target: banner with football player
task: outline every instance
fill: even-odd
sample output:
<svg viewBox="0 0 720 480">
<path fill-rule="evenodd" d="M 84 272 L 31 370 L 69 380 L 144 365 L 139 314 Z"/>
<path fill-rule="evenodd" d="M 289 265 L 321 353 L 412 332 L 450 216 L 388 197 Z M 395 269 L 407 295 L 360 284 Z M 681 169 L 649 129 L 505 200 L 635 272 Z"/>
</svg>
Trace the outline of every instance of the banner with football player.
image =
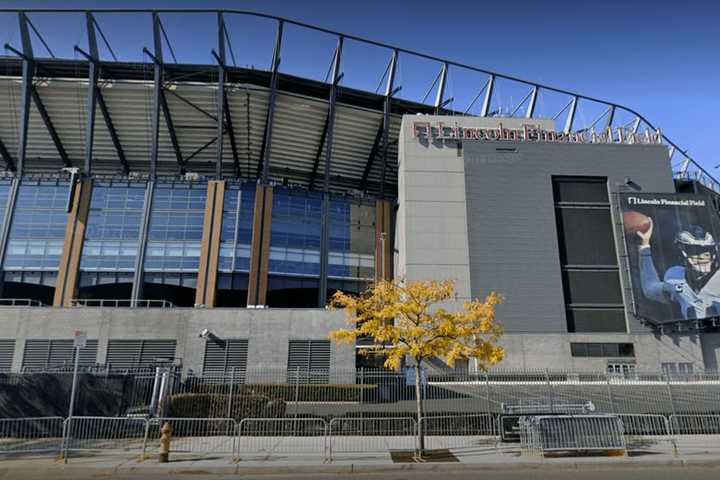
<svg viewBox="0 0 720 480">
<path fill-rule="evenodd" d="M 637 315 L 658 324 L 676 321 L 702 319 L 720 315 L 720 283 L 718 241 L 720 237 L 720 222 L 709 197 L 701 195 L 632 193 L 622 193 L 620 197 L 626 246 L 632 279 L 633 293 Z"/>
</svg>

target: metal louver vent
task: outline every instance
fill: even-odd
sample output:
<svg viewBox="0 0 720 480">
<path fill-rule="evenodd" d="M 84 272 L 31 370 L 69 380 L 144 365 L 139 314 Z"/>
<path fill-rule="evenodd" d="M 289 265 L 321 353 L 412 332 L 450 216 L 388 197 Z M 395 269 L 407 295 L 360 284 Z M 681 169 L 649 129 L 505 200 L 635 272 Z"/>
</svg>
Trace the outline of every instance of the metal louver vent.
<svg viewBox="0 0 720 480">
<path fill-rule="evenodd" d="M 209 340 L 206 343 L 203 367 L 203 374 L 209 374 L 228 373 L 234 371 L 235 375 L 244 376 L 247 368 L 248 344 L 248 339 L 226 339 L 221 343 Z"/>
<path fill-rule="evenodd" d="M 39 369 L 65 367 L 72 367 L 74 363 L 74 355 L 73 340 L 43 340 L 26 340 L 22 365 L 23 369 Z M 80 349 L 79 366 L 92 366 L 96 364 L 98 340 L 87 340 L 86 348 Z"/>
<path fill-rule="evenodd" d="M 330 340 L 290 340 L 289 345 L 287 378 L 289 383 L 328 383 L 331 355 Z"/>
<path fill-rule="evenodd" d="M 4 340 L 0 340 L 0 372 L 4 371 L 8 371 L 11 369 L 12 365 L 15 344 L 15 340 Z"/>
<path fill-rule="evenodd" d="M 167 359 L 172 360 L 175 358 L 176 340 L 131 340 L 118 339 L 114 340 L 109 340 L 106 360 L 106 364 L 114 369 L 127 369 L 147 367 L 155 365 L 159 359 Z"/>
</svg>

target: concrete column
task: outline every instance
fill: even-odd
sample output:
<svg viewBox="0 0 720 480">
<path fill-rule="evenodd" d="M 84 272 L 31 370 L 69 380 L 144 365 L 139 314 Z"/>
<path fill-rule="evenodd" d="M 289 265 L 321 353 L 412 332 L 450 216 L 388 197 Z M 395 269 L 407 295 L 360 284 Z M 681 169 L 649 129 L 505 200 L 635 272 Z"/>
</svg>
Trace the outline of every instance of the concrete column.
<svg viewBox="0 0 720 480">
<path fill-rule="evenodd" d="M 268 281 L 268 272 L 271 228 L 273 191 L 272 186 L 266 186 L 258 185 L 255 198 L 251 250 L 250 268 L 248 288 L 248 305 L 265 305 Z"/>
<path fill-rule="evenodd" d="M 208 182 L 200 260 L 195 304 L 210 307 L 214 307 L 220 240 L 225 183 L 224 181 L 212 181 Z"/>
<path fill-rule="evenodd" d="M 376 228 L 375 243 L 375 279 L 393 280 L 393 255 L 394 251 L 391 225 L 392 213 L 392 203 L 387 200 L 376 200 L 376 215 L 375 222 Z"/>
<path fill-rule="evenodd" d="M 79 274 L 79 267 L 92 193 L 92 179 L 86 179 L 80 181 L 74 192 L 71 210 L 68 216 L 62 254 L 61 255 L 54 297 L 53 306 L 70 306 L 71 302 L 76 296 L 76 291 Z"/>
</svg>

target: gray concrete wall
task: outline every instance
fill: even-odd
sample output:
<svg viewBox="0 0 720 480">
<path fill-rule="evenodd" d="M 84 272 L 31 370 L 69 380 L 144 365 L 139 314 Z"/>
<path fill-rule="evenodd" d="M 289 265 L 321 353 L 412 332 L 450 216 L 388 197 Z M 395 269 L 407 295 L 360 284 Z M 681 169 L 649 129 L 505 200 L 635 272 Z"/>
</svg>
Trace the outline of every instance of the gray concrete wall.
<svg viewBox="0 0 720 480">
<path fill-rule="evenodd" d="M 665 147 L 656 145 L 612 145 L 466 141 L 463 146 L 466 179 L 472 292 L 474 296 L 481 296 L 492 290 L 502 292 L 507 301 L 500 309 L 505 327 L 511 332 L 567 332 L 552 184 L 552 176 L 588 176 L 607 177 L 614 225 L 621 221 L 616 206 L 616 193 L 626 187 L 624 178 L 629 178 L 645 192 L 674 192 L 674 185 Z M 628 276 L 620 274 L 625 305 L 632 305 Z M 648 331 L 628 311 L 626 316 L 630 332 Z M 620 261 L 624 261 L 624 246 L 621 228 L 616 228 L 616 250 Z M 621 264 L 621 273 L 627 270 Z"/>
<path fill-rule="evenodd" d="M 527 122 L 521 119 L 501 119 L 472 117 L 412 116 L 403 116 L 399 143 L 398 174 L 398 207 L 396 230 L 396 248 L 398 252 L 396 267 L 397 276 L 411 280 L 452 278 L 456 280 L 459 300 L 470 299 L 470 255 L 468 241 L 468 223 L 466 203 L 466 185 L 465 166 L 462 151 L 453 144 L 415 138 L 412 131 L 414 121 L 443 121 L 448 125 L 459 124 L 466 127 L 483 128 L 495 128 L 501 123 L 508 128 L 519 128 Z M 539 121 L 543 128 L 553 129 L 553 121 Z"/>
<path fill-rule="evenodd" d="M 176 358 L 182 361 L 184 368 L 202 372 L 205 342 L 198 334 L 205 327 L 221 338 L 248 338 L 248 369 L 263 369 L 281 373 L 287 368 L 288 342 L 292 339 L 327 339 L 330 331 L 347 326 L 342 313 L 316 309 L 184 309 L 36 308 L 3 308 L 0 317 L 0 338 L 16 338 L 13 369 L 17 371 L 22 367 L 25 339 L 72 339 L 75 330 L 86 331 L 89 339 L 99 339 L 97 363 L 104 363 L 109 339 L 176 339 Z M 332 342 L 331 365 L 336 372 L 355 368 L 355 350 L 353 345 L 340 345 Z"/>
<path fill-rule="evenodd" d="M 495 369 L 538 369 L 588 371 L 605 371 L 608 363 L 635 363 L 637 371 L 654 372 L 660 371 L 662 362 L 678 363 L 692 363 L 696 371 L 715 370 L 705 362 L 701 341 L 707 336 L 673 334 L 660 336 L 648 333 L 627 334 L 623 333 L 567 333 L 563 334 L 553 333 L 540 333 L 526 334 L 508 333 L 502 337 L 500 344 L 506 348 L 506 358 L 495 367 Z M 586 342 L 633 343 L 635 350 L 635 358 L 571 357 L 570 344 L 574 342 Z"/>
</svg>

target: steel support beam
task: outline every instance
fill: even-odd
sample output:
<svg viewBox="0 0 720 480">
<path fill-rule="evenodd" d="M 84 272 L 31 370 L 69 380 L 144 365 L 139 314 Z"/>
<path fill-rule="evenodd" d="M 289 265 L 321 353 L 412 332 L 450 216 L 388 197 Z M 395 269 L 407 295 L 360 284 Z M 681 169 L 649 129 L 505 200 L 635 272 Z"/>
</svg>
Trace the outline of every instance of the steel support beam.
<svg viewBox="0 0 720 480">
<path fill-rule="evenodd" d="M 124 175 L 129 174 L 130 170 L 129 165 L 113 122 L 104 98 L 100 89 L 97 89 L 97 102 L 109 133 L 114 147 L 122 166 Z"/>
<path fill-rule="evenodd" d="M 481 117 L 485 117 L 488 115 L 491 103 L 495 80 L 495 76 L 491 75 L 488 80 L 485 91 L 485 95 L 483 103 L 480 114 Z"/>
<path fill-rule="evenodd" d="M 9 152 L 4 144 L 0 138 L 0 156 L 6 164 L 6 168 L 11 171 L 16 171 L 16 166 Z"/>
<path fill-rule="evenodd" d="M 389 127 L 393 94 L 395 93 L 394 84 L 398 54 L 397 50 L 394 50 L 387 71 L 387 81 L 384 96 L 383 118 L 378 128 L 360 183 L 360 190 L 365 190 L 370 173 L 382 141 L 383 148 L 382 153 L 380 194 L 381 199 L 384 195 L 384 190 L 389 142 Z"/>
<path fill-rule="evenodd" d="M 154 11 L 152 15 L 153 25 L 154 53 L 154 77 L 153 100 L 153 108 L 152 112 L 150 170 L 149 175 L 151 180 L 155 180 L 157 173 L 157 164 L 159 148 L 159 130 L 161 102 L 162 76 L 162 48 L 159 15 Z M 133 289 L 136 289 L 134 284 Z"/>
<path fill-rule="evenodd" d="M 162 37 L 163 33 L 161 22 L 157 13 L 153 11 L 153 26 L 154 54 L 151 54 L 144 48 L 145 53 L 151 57 L 154 63 L 154 86 L 152 138 L 150 178 L 155 178 L 156 174 L 159 143 L 159 121 L 160 109 L 162 111 L 179 168 L 180 173 L 183 174 L 185 169 L 185 164 L 177 137 L 169 107 L 162 83 L 163 65 Z"/>
<path fill-rule="evenodd" d="M 534 115 L 538 95 L 539 91 L 539 87 L 535 86 L 532 91 L 528 104 L 525 116 L 528 119 L 533 117 Z"/>
<path fill-rule="evenodd" d="M 612 128 L 613 123 L 616 109 L 614 105 L 612 105 L 609 110 L 608 113 L 606 124 L 606 131 L 607 129 L 608 128 Z"/>
<path fill-rule="evenodd" d="M 235 177 L 240 177 L 241 175 L 240 162 L 238 149 L 233 126 L 231 113 L 228 100 L 227 95 L 224 95 L 224 110 L 226 123 L 226 127 L 233 157 L 234 171 Z"/>
<path fill-rule="evenodd" d="M 278 24 L 275 45 L 272 59 L 271 72 L 270 95 L 262 149 L 258 170 L 263 185 L 268 184 L 269 164 L 271 156 L 273 123 L 274 117 L 274 112 L 277 94 L 278 72 L 281 59 L 280 54 L 282 43 L 284 20 L 278 20 Z"/>
<path fill-rule="evenodd" d="M 88 89 L 86 103 L 86 130 L 83 172 L 86 177 L 90 177 L 92 165 L 94 135 L 96 106 L 98 89 L 97 82 L 99 74 L 98 69 L 99 54 L 98 51 L 93 14 L 87 11 L 86 16 L 86 27 L 88 39 L 89 54 L 88 63 Z"/>
<path fill-rule="evenodd" d="M 35 87 L 32 85 L 30 90 L 32 99 L 48 131 L 61 159 L 66 167 L 71 167 L 72 163 L 70 160 L 58 134 L 44 104 Z"/>
<path fill-rule="evenodd" d="M 225 63 L 226 59 L 225 44 L 225 24 L 223 15 L 220 11 L 217 15 L 218 27 L 218 63 L 217 110 L 217 133 L 216 162 L 215 175 L 217 180 L 222 180 L 223 175 L 222 168 L 224 140 L 224 121 L 225 115 L 224 111 L 226 102 L 225 99 Z"/>
<path fill-rule="evenodd" d="M 527 101 L 531 98 L 534 92 L 534 89 L 531 89 L 523 98 L 518 104 L 510 113 L 509 117 L 514 117 L 515 115 L 525 103 Z"/>
<path fill-rule="evenodd" d="M 180 174 L 184 174 L 185 165 L 174 125 L 167 100 L 164 90 L 161 88 L 160 93 L 159 91 L 161 105 L 164 118 L 171 142 L 176 158 L 180 172 Z"/>
<path fill-rule="evenodd" d="M 389 132 L 391 115 L 392 99 L 394 92 L 394 82 L 395 78 L 398 54 L 398 50 L 394 50 L 392 56 L 385 93 L 385 98 L 384 102 L 382 132 L 383 145 L 380 182 L 380 200 L 384 199 L 385 193 L 385 187 L 386 173 L 388 161 L 389 143 Z M 441 79 L 444 91 L 445 78 Z M 444 78 L 448 72 L 446 67 Z"/>
<path fill-rule="evenodd" d="M 335 118 L 336 102 L 338 86 L 341 76 L 340 72 L 343 43 L 344 38 L 340 35 L 335 53 L 332 72 L 332 80 L 329 99 L 328 122 L 328 127 L 326 136 L 325 159 L 323 185 L 323 201 L 321 219 L 320 259 L 319 288 L 318 303 L 319 307 L 325 307 L 327 299 L 328 265 L 330 237 L 330 195 L 329 188 L 333 141 Z"/>
<path fill-rule="evenodd" d="M 22 80 L 20 102 L 20 116 L 18 138 L 18 149 L 16 175 L 22 177 L 27 151 L 28 127 L 29 123 L 30 107 L 34 68 L 32 43 L 30 39 L 29 32 L 28 21 L 25 13 L 19 12 L 18 17 L 23 56 L 22 59 Z"/>
<path fill-rule="evenodd" d="M 375 159 L 378 155 L 378 151 L 380 147 L 381 142 L 383 138 L 384 126 L 384 119 L 382 119 L 378 127 L 375 138 L 364 169 L 363 174 L 361 178 L 359 190 L 364 191 L 366 188 L 367 184 L 370 172 L 371 172 Z"/>
<path fill-rule="evenodd" d="M 11 186 L 9 192 L 5 209 L 3 213 L 3 222 L 0 231 L 0 272 L 4 264 L 5 255 L 9 238 L 9 233 L 14 213 L 15 205 L 21 180 L 17 175 L 12 180 Z M 0 287 L 4 281 L 4 276 L 0 276 Z"/>
<path fill-rule="evenodd" d="M 564 133 L 570 133 L 572 130 L 578 101 L 578 97 L 573 97 L 568 114 L 565 125 L 564 129 Z"/>
<path fill-rule="evenodd" d="M 435 114 L 438 115 L 440 110 L 443 105 L 446 83 L 448 71 L 448 66 L 447 62 L 444 62 L 440 74 L 437 92 L 436 93 L 436 97 L 434 105 L 435 109 Z"/>
<path fill-rule="evenodd" d="M 323 148 L 325 144 L 327 136 L 330 120 L 330 116 L 328 112 L 321 135 L 320 141 L 318 146 L 314 160 L 312 171 L 309 182 L 308 189 L 313 190 L 314 188 L 316 175 L 319 167 L 320 159 L 322 155 Z"/>
<path fill-rule="evenodd" d="M 144 263 L 146 252 L 148 230 L 149 232 L 150 217 L 155 186 L 155 182 L 151 179 L 147 184 L 144 199 L 142 222 L 140 226 L 140 230 L 138 240 L 138 247 L 133 278 L 133 283 L 131 293 L 131 300 L 136 301 L 142 299 L 143 295 L 144 269 Z"/>
</svg>

